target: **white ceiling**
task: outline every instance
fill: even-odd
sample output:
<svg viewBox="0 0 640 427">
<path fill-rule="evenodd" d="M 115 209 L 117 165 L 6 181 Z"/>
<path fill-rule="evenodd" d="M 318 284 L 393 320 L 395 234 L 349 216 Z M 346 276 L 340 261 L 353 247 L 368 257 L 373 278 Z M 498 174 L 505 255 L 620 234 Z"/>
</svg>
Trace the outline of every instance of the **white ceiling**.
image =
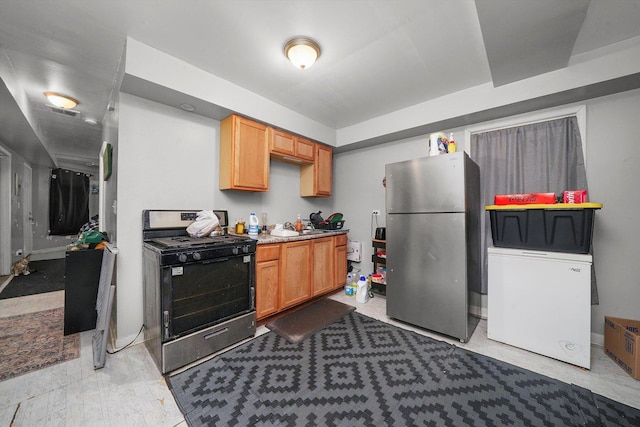
<svg viewBox="0 0 640 427">
<path fill-rule="evenodd" d="M 4 85 L 0 85 L 0 140 L 32 162 L 42 164 L 42 146 L 59 166 L 72 162 L 87 165 L 96 162 L 101 143 L 101 128 L 83 123 L 82 118 L 103 119 L 127 36 L 216 75 L 336 130 L 441 96 L 492 81 L 497 86 L 567 66 L 571 55 L 587 52 L 640 35 L 640 0 L 389 0 L 191 0 L 56 0 L 0 0 L 0 71 Z M 308 35 L 321 43 L 322 55 L 314 66 L 301 72 L 288 63 L 281 50 L 285 42 L 294 35 Z M 62 92 L 81 100 L 74 118 L 52 112 L 45 104 L 44 90 Z M 32 134 L 14 130 L 29 124 Z"/>
</svg>

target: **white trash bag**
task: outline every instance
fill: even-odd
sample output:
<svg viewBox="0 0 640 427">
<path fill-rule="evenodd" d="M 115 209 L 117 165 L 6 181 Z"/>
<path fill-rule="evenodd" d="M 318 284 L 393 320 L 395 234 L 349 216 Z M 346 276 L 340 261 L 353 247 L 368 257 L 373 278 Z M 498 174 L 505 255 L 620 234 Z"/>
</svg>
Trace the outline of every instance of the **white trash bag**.
<svg viewBox="0 0 640 427">
<path fill-rule="evenodd" d="M 219 225 L 219 219 L 212 210 L 204 210 L 199 212 L 197 218 L 192 224 L 187 227 L 186 231 L 191 237 L 198 238 L 207 236 L 213 232 Z"/>
</svg>

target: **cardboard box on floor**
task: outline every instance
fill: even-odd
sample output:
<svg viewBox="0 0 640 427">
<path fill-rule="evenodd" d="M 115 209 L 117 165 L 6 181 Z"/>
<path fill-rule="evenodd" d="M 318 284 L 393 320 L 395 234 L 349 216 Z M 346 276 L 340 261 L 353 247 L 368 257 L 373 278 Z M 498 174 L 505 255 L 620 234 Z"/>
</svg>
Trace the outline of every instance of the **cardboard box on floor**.
<svg viewBox="0 0 640 427">
<path fill-rule="evenodd" d="M 605 353 L 610 357 L 624 370 L 635 379 L 640 380 L 640 320 L 634 320 L 605 316 Z"/>
</svg>

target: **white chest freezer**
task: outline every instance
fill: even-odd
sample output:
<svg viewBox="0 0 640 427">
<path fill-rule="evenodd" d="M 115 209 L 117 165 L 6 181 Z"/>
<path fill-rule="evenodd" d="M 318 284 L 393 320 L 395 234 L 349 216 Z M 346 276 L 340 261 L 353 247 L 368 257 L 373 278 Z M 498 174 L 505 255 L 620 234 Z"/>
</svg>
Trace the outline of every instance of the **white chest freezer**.
<svg viewBox="0 0 640 427">
<path fill-rule="evenodd" d="M 590 368 L 591 301 L 591 272 L 592 256 L 587 254 L 563 253 L 488 247 L 488 309 L 487 332 L 488 338 L 586 368 Z"/>
</svg>

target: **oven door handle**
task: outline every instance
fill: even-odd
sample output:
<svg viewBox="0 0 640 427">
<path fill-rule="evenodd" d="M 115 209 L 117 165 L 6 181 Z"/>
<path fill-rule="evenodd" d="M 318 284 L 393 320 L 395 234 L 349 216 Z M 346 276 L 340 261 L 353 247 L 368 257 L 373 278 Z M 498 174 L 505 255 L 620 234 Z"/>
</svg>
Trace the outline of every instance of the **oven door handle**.
<svg viewBox="0 0 640 427">
<path fill-rule="evenodd" d="M 221 262 L 225 262 L 229 260 L 229 258 L 227 257 L 223 257 L 219 258 L 211 259 L 209 260 L 201 261 L 201 264 L 205 265 L 208 264 Z"/>
<path fill-rule="evenodd" d="M 207 340 L 214 337 L 228 332 L 230 328 L 226 327 L 225 328 L 218 330 L 210 334 L 205 335 L 203 338 L 206 340 Z"/>
</svg>

